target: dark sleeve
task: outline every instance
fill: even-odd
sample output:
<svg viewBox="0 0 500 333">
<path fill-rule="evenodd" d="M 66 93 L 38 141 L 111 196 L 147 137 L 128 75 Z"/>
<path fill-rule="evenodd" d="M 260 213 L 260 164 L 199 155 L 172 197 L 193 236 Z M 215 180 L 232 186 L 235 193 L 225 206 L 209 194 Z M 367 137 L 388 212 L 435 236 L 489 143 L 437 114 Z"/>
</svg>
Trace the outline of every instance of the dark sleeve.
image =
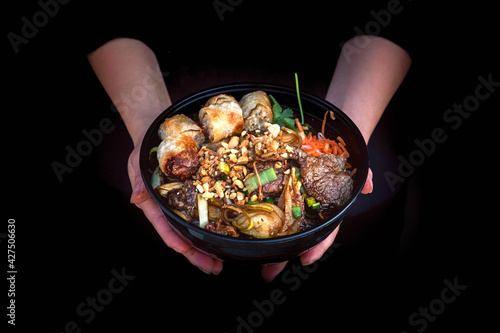
<svg viewBox="0 0 500 333">
<path fill-rule="evenodd" d="M 389 40 L 402 47 L 412 55 L 415 48 L 416 39 L 415 18 L 419 9 L 413 2 L 407 1 L 392 0 L 388 1 L 379 1 L 371 3 L 369 7 L 358 10 L 348 39 L 360 35 L 367 35 L 378 36 Z"/>
<path fill-rule="evenodd" d="M 113 1 L 111 5 L 107 2 L 103 5 L 96 1 L 87 1 L 75 6 L 76 20 L 72 25 L 78 37 L 78 41 L 81 52 L 88 54 L 100 46 L 113 39 L 122 37 L 138 39 L 148 45 L 158 56 L 167 53 L 174 49 L 194 44 L 193 48 L 200 48 L 200 42 L 207 39 L 213 31 L 214 25 L 220 21 L 211 1 L 193 4 L 185 1 L 162 3 L 150 1 L 144 1 L 133 3 L 118 1 Z"/>
</svg>

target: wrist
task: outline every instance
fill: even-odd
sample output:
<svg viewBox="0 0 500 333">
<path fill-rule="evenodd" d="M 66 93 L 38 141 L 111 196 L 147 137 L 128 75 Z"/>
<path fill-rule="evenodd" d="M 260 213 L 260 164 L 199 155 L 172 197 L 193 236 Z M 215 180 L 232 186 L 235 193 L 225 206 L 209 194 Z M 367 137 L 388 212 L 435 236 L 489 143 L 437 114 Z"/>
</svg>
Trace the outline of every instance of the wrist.
<svg viewBox="0 0 500 333">
<path fill-rule="evenodd" d="M 163 94 L 154 94 L 148 93 L 145 99 L 141 101 L 135 101 L 132 99 L 127 99 L 125 98 L 116 102 L 115 104 L 122 118 L 133 141 L 135 148 L 140 144 L 145 133 L 151 124 L 158 116 L 162 112 L 171 105 L 171 102 L 168 93 L 165 89 Z"/>
</svg>

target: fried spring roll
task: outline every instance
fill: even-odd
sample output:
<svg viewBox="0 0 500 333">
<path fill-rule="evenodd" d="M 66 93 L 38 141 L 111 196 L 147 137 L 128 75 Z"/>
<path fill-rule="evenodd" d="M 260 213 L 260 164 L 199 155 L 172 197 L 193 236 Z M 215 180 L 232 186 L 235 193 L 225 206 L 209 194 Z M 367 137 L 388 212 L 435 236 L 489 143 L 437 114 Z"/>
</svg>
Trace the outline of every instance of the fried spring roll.
<svg viewBox="0 0 500 333">
<path fill-rule="evenodd" d="M 263 130 L 265 122 L 272 123 L 273 119 L 273 115 L 271 105 L 269 98 L 265 92 L 261 91 L 256 91 L 247 94 L 243 96 L 239 103 L 242 109 L 244 119 L 244 129 L 248 131 Z"/>
<path fill-rule="evenodd" d="M 178 114 L 166 119 L 160 126 L 158 133 L 161 139 L 163 140 L 170 137 L 174 137 L 178 136 L 182 134 L 186 134 L 192 136 L 196 143 L 198 147 L 204 142 L 205 138 L 201 128 L 190 118 L 182 114 Z"/>
<path fill-rule="evenodd" d="M 163 140 L 158 147 L 157 154 L 160 168 L 169 179 L 179 179 L 184 180 L 192 176 L 198 169 L 199 165 L 197 144 L 191 135 L 184 134 L 177 136 L 169 137 Z"/>
<path fill-rule="evenodd" d="M 199 118 L 203 128 L 207 132 L 210 142 L 218 142 L 232 135 L 240 134 L 243 129 L 243 118 L 242 111 L 237 101 L 232 96 L 221 94 L 211 98 L 199 112 Z"/>
<path fill-rule="evenodd" d="M 166 119 L 161 125 L 158 132 L 161 139 L 163 140 L 158 147 L 157 151 L 157 155 L 160 168 L 169 179 L 179 179 L 184 180 L 190 177 L 197 171 L 199 164 L 197 153 L 200 146 L 205 140 L 202 130 L 192 119 L 182 114 L 178 114 Z"/>
</svg>

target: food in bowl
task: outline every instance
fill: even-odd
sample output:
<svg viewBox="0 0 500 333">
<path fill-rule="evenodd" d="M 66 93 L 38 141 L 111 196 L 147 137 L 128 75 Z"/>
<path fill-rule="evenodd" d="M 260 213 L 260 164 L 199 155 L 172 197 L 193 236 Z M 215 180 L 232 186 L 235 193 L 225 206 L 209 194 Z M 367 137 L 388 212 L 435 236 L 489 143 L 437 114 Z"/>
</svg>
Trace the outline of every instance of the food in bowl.
<svg viewBox="0 0 500 333">
<path fill-rule="evenodd" d="M 333 140 L 325 138 L 323 129 L 329 113 L 333 120 L 333 112 L 327 112 L 324 117 L 322 131 L 315 135 L 312 129 L 291 118 L 291 109 L 283 110 L 274 98 L 263 91 L 254 91 L 243 96 L 238 103 L 231 95 L 219 94 L 210 98 L 193 118 L 180 114 L 167 118 L 160 126 L 159 135 L 162 142 L 151 153 L 158 160 L 158 168 L 153 177 L 154 187 L 169 207 L 188 222 L 217 234 L 230 237 L 263 239 L 294 234 L 310 229 L 327 220 L 351 199 L 353 188 L 353 176 L 356 171 L 347 161 L 349 155 L 344 140 L 339 136 Z"/>
</svg>

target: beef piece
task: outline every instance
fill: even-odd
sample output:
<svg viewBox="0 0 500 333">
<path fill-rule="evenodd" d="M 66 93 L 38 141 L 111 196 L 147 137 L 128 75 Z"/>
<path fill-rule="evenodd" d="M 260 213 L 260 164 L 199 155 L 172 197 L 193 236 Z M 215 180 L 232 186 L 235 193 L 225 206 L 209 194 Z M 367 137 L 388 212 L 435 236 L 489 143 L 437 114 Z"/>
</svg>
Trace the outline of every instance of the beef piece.
<svg viewBox="0 0 500 333">
<path fill-rule="evenodd" d="M 284 186 L 283 182 L 284 178 L 284 174 L 285 168 L 279 168 L 277 169 L 273 167 L 275 166 L 275 162 L 271 161 L 266 161 L 268 162 L 263 162 L 257 163 L 257 169 L 259 173 L 265 170 L 270 168 L 274 168 L 276 174 L 277 179 L 266 184 L 262 186 L 262 193 L 267 196 L 276 196 L 276 197 L 280 196 L 283 190 Z"/>
<path fill-rule="evenodd" d="M 205 229 L 218 234 L 223 235 L 234 237 L 239 237 L 239 233 L 234 226 L 230 225 L 227 224 L 220 220 L 217 221 L 208 223 L 205 227 Z"/>
<path fill-rule="evenodd" d="M 172 208 L 183 212 L 186 216 L 190 223 L 196 215 L 197 199 L 197 192 L 192 180 L 186 180 L 182 188 L 168 192 L 167 197 L 168 206 Z"/>
<path fill-rule="evenodd" d="M 346 203 L 350 198 L 353 186 L 352 178 L 346 173 L 345 168 L 346 159 L 340 156 L 329 154 L 325 154 L 317 157 L 307 156 L 301 165 L 301 172 L 302 182 L 308 194 L 312 196 L 324 206 L 328 206 L 332 205 L 338 207 Z"/>
<path fill-rule="evenodd" d="M 301 166 L 307 157 L 307 152 L 300 148 L 292 147 L 294 151 L 289 155 L 290 159 L 294 160 L 296 162 Z"/>
</svg>

